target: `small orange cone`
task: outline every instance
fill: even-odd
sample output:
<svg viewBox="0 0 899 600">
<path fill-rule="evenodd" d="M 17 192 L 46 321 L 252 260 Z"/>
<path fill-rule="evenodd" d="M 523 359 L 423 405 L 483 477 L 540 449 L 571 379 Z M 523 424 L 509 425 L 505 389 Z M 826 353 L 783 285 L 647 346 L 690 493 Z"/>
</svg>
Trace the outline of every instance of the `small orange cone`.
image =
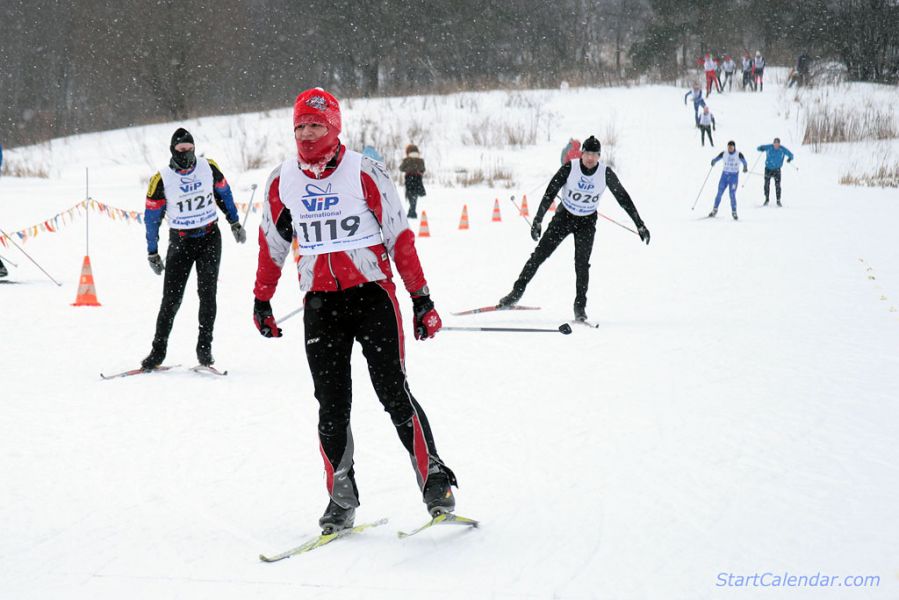
<svg viewBox="0 0 899 600">
<path fill-rule="evenodd" d="M 421 213 L 420 225 L 420 229 L 418 237 L 431 237 L 429 230 L 429 226 L 426 211 L 422 210 Z"/>
<path fill-rule="evenodd" d="M 469 221 L 467 208 L 467 204 L 463 205 L 463 209 L 458 228 L 460 230 L 469 230 Z"/>
<path fill-rule="evenodd" d="M 84 259 L 76 299 L 72 306 L 101 306 L 97 298 L 96 293 L 89 256 L 85 255 Z"/>
<path fill-rule="evenodd" d="M 520 211 L 520 215 L 526 217 L 530 216 L 529 215 L 527 200 L 526 195 L 524 195 L 522 199 L 522 203 Z"/>
<path fill-rule="evenodd" d="M 493 211 L 492 218 L 492 222 L 502 222 L 500 208 L 498 199 L 496 199 Z"/>
<path fill-rule="evenodd" d="M 550 211 L 548 212 L 555 212 L 556 210 L 556 200 L 553 200 L 552 204 L 551 205 L 548 210 Z"/>
</svg>

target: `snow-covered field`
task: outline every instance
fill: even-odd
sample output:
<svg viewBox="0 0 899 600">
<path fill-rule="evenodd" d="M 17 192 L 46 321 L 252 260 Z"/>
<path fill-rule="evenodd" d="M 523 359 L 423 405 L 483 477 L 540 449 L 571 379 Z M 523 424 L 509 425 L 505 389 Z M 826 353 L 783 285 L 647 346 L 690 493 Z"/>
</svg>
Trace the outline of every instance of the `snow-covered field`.
<svg viewBox="0 0 899 600">
<path fill-rule="evenodd" d="M 441 454 L 459 475 L 458 513 L 482 520 L 478 531 L 436 528 L 404 541 L 395 536 L 427 518 L 406 455 L 371 389 L 361 352 L 355 359 L 354 427 L 361 522 L 387 517 L 389 524 L 298 558 L 265 565 L 256 556 L 285 549 L 314 534 L 326 500 L 315 431 L 317 408 L 304 358 L 301 317 L 288 320 L 281 340 L 262 339 L 250 321 L 257 244 L 237 245 L 225 234 L 214 355 L 229 377 L 214 379 L 183 371 L 102 382 L 98 373 L 132 368 L 149 350 L 163 280 L 147 268 L 143 227 L 91 213 L 90 252 L 101 308 L 72 308 L 84 251 L 84 218 L 23 245 L 63 286 L 56 287 L 14 249 L 0 247 L 0 254 L 20 264 L 0 288 L 3 324 L 0 342 L 0 599 L 395 598 L 896 598 L 899 594 L 899 401 L 899 208 L 896 191 L 838 186 L 840 175 L 872 150 L 865 143 L 831 147 L 818 154 L 804 148 L 790 97 L 771 82 L 763 94 L 712 95 L 716 149 L 702 148 L 681 89 L 665 86 L 476 94 L 346 102 L 346 138 L 419 142 L 433 175 L 423 202 L 433 237 L 417 241 L 434 299 L 447 325 L 556 326 L 570 318 L 575 285 L 570 240 L 540 270 L 522 301 L 542 311 L 455 318 L 449 313 L 494 302 L 508 291 L 534 244 L 507 198 L 527 194 L 532 212 L 568 138 L 596 134 L 613 152 L 617 171 L 652 233 L 651 245 L 600 218 L 592 262 L 589 313 L 600 329 L 576 328 L 572 335 L 441 332 L 434 341 L 407 343 L 410 385 L 429 415 Z M 84 167 L 90 168 L 90 196 L 126 210 L 142 211 L 146 179 L 167 161 L 168 138 L 178 123 L 74 137 L 36 148 L 7 151 L 7 160 L 46 161 L 49 179 L 0 178 L 0 226 L 9 233 L 39 223 L 84 198 Z M 269 113 L 188 121 L 200 151 L 218 160 L 242 203 L 292 145 L 288 109 Z M 784 208 L 762 207 L 761 176 L 741 174 L 740 220 L 706 219 L 721 167 L 715 168 L 694 212 L 690 210 L 714 155 L 732 138 L 753 165 L 756 147 L 778 135 L 795 154 L 797 168 L 784 166 Z M 168 363 L 194 364 L 197 298 L 190 286 L 170 340 Z M 831 588 L 719 586 L 723 575 L 837 575 Z M 459 170 L 481 167 L 510 171 L 510 188 L 449 188 Z M 278 316 L 301 302 L 294 277 L 287 272 L 272 303 Z M 532 143 L 504 149 L 503 124 L 534 129 Z M 843 92 L 860 99 L 896 95 L 896 89 L 844 85 Z M 599 210 L 631 225 L 609 193 Z M 850 587 L 844 576 L 878 576 L 877 587 Z M 471 231 L 456 230 L 463 203 L 470 209 Z M 503 223 L 489 222 L 495 197 L 500 199 Z M 264 168 L 244 170 L 248 154 L 263 158 Z"/>
</svg>

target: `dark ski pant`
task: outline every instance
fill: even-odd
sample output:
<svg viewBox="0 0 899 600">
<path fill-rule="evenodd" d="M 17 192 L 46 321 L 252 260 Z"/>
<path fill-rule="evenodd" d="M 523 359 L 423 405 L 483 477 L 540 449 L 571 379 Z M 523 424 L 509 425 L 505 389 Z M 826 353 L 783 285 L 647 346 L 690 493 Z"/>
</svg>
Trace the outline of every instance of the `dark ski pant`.
<svg viewBox="0 0 899 600">
<path fill-rule="evenodd" d="M 419 196 L 415 194 L 407 193 L 406 197 L 409 207 L 407 215 L 407 218 L 417 218 L 417 203 Z"/>
<path fill-rule="evenodd" d="M 766 203 L 769 199 L 770 187 L 770 181 L 773 177 L 775 184 L 775 190 L 777 201 L 780 201 L 781 197 L 781 168 L 773 169 L 765 168 L 764 175 L 764 191 Z"/>
<path fill-rule="evenodd" d="M 344 508 L 359 506 L 359 496 L 354 474 L 354 444 L 350 424 L 352 398 L 351 359 L 354 342 L 359 342 L 368 365 L 369 375 L 377 397 L 390 417 L 400 439 L 410 456 L 420 489 L 424 488 L 429 471 L 439 466 L 455 484 L 454 474 L 439 459 L 428 420 L 422 408 L 410 392 L 405 372 L 404 355 L 404 339 L 400 312 L 393 283 L 389 281 L 367 283 L 344 290 L 332 292 L 307 292 L 304 302 L 305 348 L 314 386 L 314 394 L 319 403 L 319 418 L 318 429 L 321 453 L 324 461 L 327 490 L 331 499 Z"/>
<path fill-rule="evenodd" d="M 707 134 L 709 142 L 712 147 L 714 146 L 712 135 L 712 129 L 710 125 L 701 125 L 699 126 L 701 133 L 701 137 L 702 145 L 705 146 L 705 138 Z"/>
<path fill-rule="evenodd" d="M 186 285 L 192 268 L 196 263 L 197 277 L 197 288 L 199 299 L 199 329 L 197 350 L 211 348 L 214 324 L 217 310 L 216 297 L 222 245 L 221 235 L 217 225 L 213 225 L 208 233 L 200 237 L 182 237 L 177 230 L 170 229 L 164 276 L 163 295 L 157 319 L 156 330 L 153 345 L 165 348 L 177 313 L 181 305 Z"/>
<path fill-rule="evenodd" d="M 728 91 L 732 91 L 733 77 L 733 72 L 725 72 L 725 80 L 723 85 L 722 86 L 722 90 L 725 85 L 728 87 Z"/>
<path fill-rule="evenodd" d="M 597 215 L 576 216 L 568 212 L 564 207 L 560 206 L 534 251 L 526 263 L 514 285 L 514 289 L 523 294 L 524 290 L 544 261 L 551 255 L 567 236 L 573 234 L 575 247 L 574 262 L 576 278 L 576 294 L 574 306 L 582 309 L 586 308 L 589 279 L 590 258 L 592 251 L 596 227 Z"/>
</svg>

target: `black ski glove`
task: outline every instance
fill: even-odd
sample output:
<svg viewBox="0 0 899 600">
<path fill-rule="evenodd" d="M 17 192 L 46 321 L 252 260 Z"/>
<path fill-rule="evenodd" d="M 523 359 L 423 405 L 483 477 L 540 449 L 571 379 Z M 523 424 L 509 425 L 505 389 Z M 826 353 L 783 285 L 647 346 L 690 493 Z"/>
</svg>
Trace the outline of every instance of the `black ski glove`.
<svg viewBox="0 0 899 600">
<path fill-rule="evenodd" d="M 235 222 L 230 225 L 234 237 L 237 243 L 245 243 L 247 239 L 247 235 L 246 231 L 239 222 Z"/>
<path fill-rule="evenodd" d="M 282 331 L 277 325 L 273 315 L 271 305 L 269 301 L 264 301 L 254 298 L 253 320 L 256 327 L 264 337 L 268 338 L 277 337 L 282 337 Z"/>
<path fill-rule="evenodd" d="M 540 221 L 535 220 L 532 225 L 531 230 L 531 235 L 532 239 L 536 242 L 540 239 L 542 231 L 542 226 Z"/>
<path fill-rule="evenodd" d="M 148 261 L 151 268 L 155 274 L 160 275 L 164 269 L 164 264 L 161 258 L 158 253 L 152 253 L 148 255 Z"/>
<path fill-rule="evenodd" d="M 642 242 L 646 243 L 648 245 L 650 241 L 650 233 L 644 224 L 641 224 L 637 230 L 639 236 Z"/>
</svg>

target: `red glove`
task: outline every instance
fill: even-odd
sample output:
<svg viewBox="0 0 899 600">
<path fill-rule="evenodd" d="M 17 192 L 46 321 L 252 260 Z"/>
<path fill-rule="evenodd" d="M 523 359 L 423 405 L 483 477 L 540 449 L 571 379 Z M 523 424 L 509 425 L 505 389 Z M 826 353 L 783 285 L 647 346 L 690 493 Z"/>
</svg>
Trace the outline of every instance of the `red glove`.
<svg viewBox="0 0 899 600">
<path fill-rule="evenodd" d="M 253 315 L 255 325 L 262 335 L 269 338 L 274 337 L 281 337 L 282 333 L 276 322 L 272 312 L 270 302 L 255 299 Z"/>
<path fill-rule="evenodd" d="M 433 303 L 428 295 L 412 296 L 413 307 L 414 311 L 413 324 L 414 335 L 416 340 L 421 340 L 433 337 L 442 327 L 442 322 L 440 317 L 435 308 Z"/>
</svg>

